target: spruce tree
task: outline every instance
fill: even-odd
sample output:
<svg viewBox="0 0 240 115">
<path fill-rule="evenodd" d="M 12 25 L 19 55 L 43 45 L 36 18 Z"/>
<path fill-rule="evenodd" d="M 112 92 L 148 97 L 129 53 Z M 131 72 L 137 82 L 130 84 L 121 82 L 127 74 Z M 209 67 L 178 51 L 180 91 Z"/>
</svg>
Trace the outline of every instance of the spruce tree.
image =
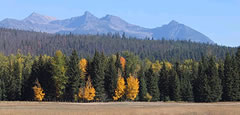
<svg viewBox="0 0 240 115">
<path fill-rule="evenodd" d="M 194 100 L 197 102 L 209 102 L 210 100 L 210 93 L 211 93 L 208 81 L 208 77 L 206 73 L 207 61 L 205 57 L 204 56 L 199 64 L 198 75 L 199 76 L 195 79 L 194 84 Z"/>
<path fill-rule="evenodd" d="M 22 84 L 23 78 L 23 74 L 22 76 L 23 70 L 23 58 L 19 56 L 18 56 L 14 63 L 13 77 L 14 77 L 16 81 L 15 84 L 16 82 L 16 88 L 17 86 L 15 94 L 16 97 L 15 100 L 20 100 L 21 98 L 22 88 L 23 82 Z"/>
<path fill-rule="evenodd" d="M 240 78 L 238 70 L 238 64 L 236 63 L 238 63 L 235 56 L 232 56 L 232 76 L 233 80 L 232 89 L 232 96 L 231 96 L 233 101 L 237 101 L 240 100 Z"/>
<path fill-rule="evenodd" d="M 14 66 L 15 58 L 12 54 L 9 58 L 8 68 L 7 72 L 8 74 L 6 76 L 6 80 L 5 84 L 6 86 L 6 90 L 7 100 L 9 101 L 13 101 L 17 100 L 16 92 L 17 93 L 19 93 L 18 90 L 17 82 L 19 81 L 17 77 L 17 80 L 15 74 L 14 76 L 15 71 L 14 73 Z"/>
<path fill-rule="evenodd" d="M 32 66 L 31 71 L 31 72 L 30 76 L 26 79 L 24 83 L 25 85 L 24 84 L 24 89 L 23 93 L 22 98 L 24 101 L 30 101 L 34 100 L 34 92 L 32 88 L 33 86 L 34 88 L 35 82 L 37 79 L 39 68 L 38 61 L 39 60 L 35 59 Z"/>
<path fill-rule="evenodd" d="M 79 60 L 78 54 L 77 54 L 76 50 L 73 50 L 73 51 L 70 57 L 69 61 L 67 65 L 68 65 L 66 74 L 68 78 L 68 82 L 67 83 L 65 92 L 64 97 L 65 100 L 72 101 L 77 101 L 77 95 L 79 90 L 80 84 L 79 79 L 80 81 L 80 70 L 78 66 Z"/>
<path fill-rule="evenodd" d="M 115 61 L 113 57 L 110 57 L 109 62 L 108 60 L 107 68 L 105 72 L 105 89 L 109 100 L 112 100 L 112 98 L 115 94 L 115 90 L 117 85 L 118 76 L 118 72 L 116 67 L 115 65 Z"/>
<path fill-rule="evenodd" d="M 156 73 L 154 73 L 152 68 L 150 68 L 145 74 L 145 76 L 147 80 L 146 79 L 147 83 L 147 87 L 148 93 L 152 96 L 152 100 L 150 101 L 159 101 L 160 94 L 158 86 L 158 75 L 157 77 Z"/>
<path fill-rule="evenodd" d="M 219 78 L 217 66 L 215 60 L 215 58 L 214 57 L 210 57 L 210 58 L 208 62 L 208 67 L 206 71 L 206 73 L 208 77 L 208 83 L 210 90 L 209 97 L 210 97 L 209 101 L 212 102 L 216 102 L 220 100 L 221 98 L 222 92 L 221 79 Z"/>
<path fill-rule="evenodd" d="M 232 59 L 230 55 L 231 54 L 227 54 L 224 64 L 224 78 L 222 79 L 223 91 L 222 100 L 225 101 L 231 101 L 235 100 L 233 98 L 233 89 L 234 81 L 233 76 Z"/>
<path fill-rule="evenodd" d="M 147 101 L 146 97 L 148 92 L 147 89 L 147 85 L 145 79 L 145 75 L 143 69 L 141 69 L 138 76 L 139 76 L 139 100 L 142 101 Z"/>
<path fill-rule="evenodd" d="M 160 92 L 160 100 L 165 101 L 169 101 L 169 73 L 166 67 L 165 62 L 164 62 L 161 70 L 159 74 L 159 82 L 158 84 Z"/>
<path fill-rule="evenodd" d="M 50 57 L 46 56 L 40 56 L 39 60 L 38 61 L 38 69 L 35 74 L 41 85 L 41 86 L 43 89 L 46 95 L 45 94 L 44 100 L 51 100 L 55 101 L 56 99 L 56 89 L 54 80 L 53 75 L 53 68 L 52 63 Z"/>
<path fill-rule="evenodd" d="M 170 74 L 169 77 L 169 94 L 170 100 L 176 101 L 180 101 L 181 100 L 180 91 L 180 83 L 179 78 L 176 71 L 173 69 L 171 69 L 169 73 Z"/>
<path fill-rule="evenodd" d="M 192 84 L 191 83 L 190 79 L 186 76 L 185 78 L 184 76 L 182 80 L 181 78 L 181 97 L 182 101 L 185 101 L 190 102 L 194 101 L 193 92 Z"/>
<path fill-rule="evenodd" d="M 98 51 L 95 51 L 95 56 L 94 54 L 93 60 L 91 64 L 91 69 L 90 74 L 92 79 L 93 85 L 96 91 L 95 95 L 96 93 L 95 99 L 99 101 L 104 101 L 106 97 L 105 94 L 104 84 L 104 80 L 105 74 L 104 75 L 105 67 L 105 57 L 102 53 L 101 55 Z"/>
</svg>

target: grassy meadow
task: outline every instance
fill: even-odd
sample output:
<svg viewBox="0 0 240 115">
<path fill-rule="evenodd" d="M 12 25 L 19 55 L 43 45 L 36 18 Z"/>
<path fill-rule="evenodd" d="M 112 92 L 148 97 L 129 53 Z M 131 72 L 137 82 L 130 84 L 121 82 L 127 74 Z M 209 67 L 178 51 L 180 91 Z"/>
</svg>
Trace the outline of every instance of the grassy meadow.
<svg viewBox="0 0 240 115">
<path fill-rule="evenodd" d="M 240 103 L 236 102 L 213 103 L 185 103 L 165 102 L 167 103 L 161 102 L 121 102 L 99 103 L 74 103 L 54 102 L 10 102 L 4 101 L 0 103 L 0 114 L 3 115 L 240 115 Z"/>
</svg>

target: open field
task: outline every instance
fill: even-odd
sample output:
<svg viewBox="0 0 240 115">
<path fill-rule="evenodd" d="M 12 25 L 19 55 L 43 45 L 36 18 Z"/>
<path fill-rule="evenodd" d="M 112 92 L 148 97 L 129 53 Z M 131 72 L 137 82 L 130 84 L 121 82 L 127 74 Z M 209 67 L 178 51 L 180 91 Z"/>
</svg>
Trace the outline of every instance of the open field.
<svg viewBox="0 0 240 115">
<path fill-rule="evenodd" d="M 166 103 L 160 102 L 128 102 L 94 103 L 68 103 L 48 102 L 0 102 L 0 115 L 63 115 L 67 114 L 68 115 L 176 115 L 174 114 L 181 115 L 240 115 L 240 103 L 236 102 L 216 103 L 174 103 L 170 102 Z"/>
</svg>

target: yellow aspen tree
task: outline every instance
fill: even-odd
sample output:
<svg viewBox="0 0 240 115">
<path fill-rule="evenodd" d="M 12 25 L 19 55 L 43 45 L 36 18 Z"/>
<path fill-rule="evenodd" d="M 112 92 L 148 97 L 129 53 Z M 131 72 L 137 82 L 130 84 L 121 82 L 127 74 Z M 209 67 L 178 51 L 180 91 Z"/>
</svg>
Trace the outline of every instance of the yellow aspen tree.
<svg viewBox="0 0 240 115">
<path fill-rule="evenodd" d="M 115 101 L 122 97 L 125 93 L 126 86 L 125 85 L 125 81 L 123 77 L 119 75 L 117 83 L 117 88 L 115 90 L 115 96 L 113 96 L 113 98 Z"/>
<path fill-rule="evenodd" d="M 88 77 L 88 80 L 87 80 L 85 88 L 80 88 L 79 91 L 79 95 L 78 93 L 79 98 L 81 98 L 89 101 L 94 100 L 95 94 L 95 90 L 93 86 L 92 85 L 90 77 Z"/>
<path fill-rule="evenodd" d="M 125 69 L 126 61 L 124 57 L 120 57 L 120 61 L 123 71 Z"/>
<path fill-rule="evenodd" d="M 87 65 L 88 63 L 86 59 L 84 58 L 80 60 L 78 66 L 79 64 L 80 74 L 80 78 L 81 82 L 80 80 L 80 86 L 83 87 L 85 83 L 86 76 L 87 72 Z"/>
<path fill-rule="evenodd" d="M 162 67 L 162 66 L 158 60 L 156 62 L 152 64 L 152 68 L 154 73 L 156 73 L 160 71 Z"/>
<path fill-rule="evenodd" d="M 137 96 L 139 92 L 139 80 L 133 76 L 131 74 L 127 79 L 127 95 L 126 95 L 128 99 L 134 100 Z"/>
<path fill-rule="evenodd" d="M 43 93 L 43 89 L 42 89 L 40 84 L 37 79 L 36 84 L 33 88 L 34 92 L 34 99 L 38 101 L 42 101 L 45 95 L 45 93 Z"/>
<path fill-rule="evenodd" d="M 83 60 L 82 58 L 79 62 L 79 67 L 82 72 L 86 73 L 87 61 L 87 60 L 83 58 Z"/>
</svg>

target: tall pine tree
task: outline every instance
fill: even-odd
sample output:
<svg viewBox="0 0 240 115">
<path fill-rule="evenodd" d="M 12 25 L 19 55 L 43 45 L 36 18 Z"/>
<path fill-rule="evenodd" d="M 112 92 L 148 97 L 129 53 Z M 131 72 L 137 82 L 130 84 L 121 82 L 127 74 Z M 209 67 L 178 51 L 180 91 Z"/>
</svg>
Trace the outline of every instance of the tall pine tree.
<svg viewBox="0 0 240 115">
<path fill-rule="evenodd" d="M 163 62 L 163 65 L 161 70 L 159 74 L 159 82 L 158 84 L 160 92 L 160 100 L 165 101 L 169 101 L 170 97 L 169 99 L 169 73 L 166 66 L 165 62 Z"/>
<path fill-rule="evenodd" d="M 145 74 L 147 81 L 146 79 L 147 83 L 147 89 L 149 93 L 152 97 L 152 100 L 150 101 L 159 101 L 160 94 L 158 84 L 158 75 L 157 77 L 156 73 L 154 73 L 152 68 L 150 68 Z"/>
<path fill-rule="evenodd" d="M 104 74 L 105 68 L 105 57 L 102 53 L 101 55 L 98 51 L 96 51 L 92 61 L 91 66 L 90 74 L 92 79 L 93 85 L 96 91 L 95 95 L 96 93 L 95 99 L 99 101 L 104 101 L 106 99 L 104 86 L 104 82 L 105 72 Z"/>
<path fill-rule="evenodd" d="M 68 66 L 66 74 L 68 78 L 68 83 L 67 83 L 65 92 L 64 99 L 70 101 L 77 101 L 77 97 L 80 85 L 80 81 L 79 83 L 80 77 L 80 70 L 78 65 L 79 61 L 79 58 L 77 53 L 76 50 L 73 50 L 72 55 L 70 57 L 68 64 Z"/>
<path fill-rule="evenodd" d="M 171 69 L 169 73 L 170 74 L 169 77 L 169 94 L 170 100 L 176 101 L 180 101 L 181 100 L 180 89 L 180 81 L 176 71 L 173 69 Z"/>
</svg>

